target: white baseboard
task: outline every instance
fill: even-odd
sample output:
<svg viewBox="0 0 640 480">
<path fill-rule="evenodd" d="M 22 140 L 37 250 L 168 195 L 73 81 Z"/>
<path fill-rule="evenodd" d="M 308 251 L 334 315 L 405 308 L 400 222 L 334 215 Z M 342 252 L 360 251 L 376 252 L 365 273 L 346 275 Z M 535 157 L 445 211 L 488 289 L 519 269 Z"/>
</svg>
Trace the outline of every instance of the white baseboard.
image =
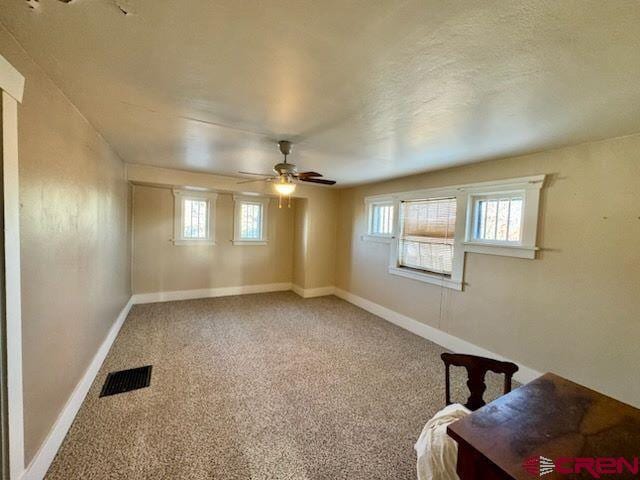
<svg viewBox="0 0 640 480">
<path fill-rule="evenodd" d="M 148 293 L 134 294 L 132 298 L 134 304 L 139 304 L 154 303 L 158 302 L 217 297 L 268 292 L 285 291 L 293 289 L 291 283 L 274 283 L 270 284 L 264 284 L 204 289 L 186 290 Z"/>
<path fill-rule="evenodd" d="M 295 293 L 304 298 L 310 298 L 331 295 L 333 295 L 335 291 L 335 287 L 333 286 L 313 288 L 311 289 L 305 289 L 297 285 L 293 284 L 292 289 Z"/>
<path fill-rule="evenodd" d="M 42 480 L 47 472 L 78 412 L 83 402 L 126 318 L 133 304 L 131 297 L 121 311 L 108 333 L 104 341 L 95 355 L 80 381 L 76 386 L 45 440 L 21 477 L 22 480 Z"/>
<path fill-rule="evenodd" d="M 371 301 L 336 287 L 334 294 L 339 297 L 411 332 L 456 353 L 464 353 L 493 358 L 505 361 L 510 361 L 519 365 L 519 370 L 515 375 L 515 379 L 521 383 L 528 383 L 543 374 L 522 364 L 511 360 L 447 333 L 375 303 Z"/>
</svg>

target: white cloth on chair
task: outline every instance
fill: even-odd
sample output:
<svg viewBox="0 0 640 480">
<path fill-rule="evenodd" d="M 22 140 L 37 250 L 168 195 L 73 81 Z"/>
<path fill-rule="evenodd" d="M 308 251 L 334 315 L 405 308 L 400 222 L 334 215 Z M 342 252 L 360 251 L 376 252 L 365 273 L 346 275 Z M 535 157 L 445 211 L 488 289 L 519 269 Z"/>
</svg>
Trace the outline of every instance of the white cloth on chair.
<svg viewBox="0 0 640 480">
<path fill-rule="evenodd" d="M 456 470 L 458 445 L 454 440 L 447 435 L 447 426 L 469 414 L 470 410 L 460 404 L 452 404 L 437 412 L 426 424 L 419 438 L 414 447 L 417 453 L 417 472 L 418 480 L 459 480 Z"/>
</svg>

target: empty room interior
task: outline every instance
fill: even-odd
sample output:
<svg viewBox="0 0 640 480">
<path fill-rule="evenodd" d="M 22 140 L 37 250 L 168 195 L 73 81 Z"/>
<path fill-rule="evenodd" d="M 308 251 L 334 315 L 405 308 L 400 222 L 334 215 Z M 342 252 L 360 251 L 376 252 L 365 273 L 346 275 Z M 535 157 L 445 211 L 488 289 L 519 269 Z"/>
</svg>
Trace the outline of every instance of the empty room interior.
<svg viewBox="0 0 640 480">
<path fill-rule="evenodd" d="M 204 479 L 241 480 L 458 480 L 640 478 L 640 3 L 636 0 L 485 1 L 377 0 L 312 1 L 308 0 L 0 0 L 0 58 L 2 189 L 0 393 L 1 480 Z"/>
</svg>

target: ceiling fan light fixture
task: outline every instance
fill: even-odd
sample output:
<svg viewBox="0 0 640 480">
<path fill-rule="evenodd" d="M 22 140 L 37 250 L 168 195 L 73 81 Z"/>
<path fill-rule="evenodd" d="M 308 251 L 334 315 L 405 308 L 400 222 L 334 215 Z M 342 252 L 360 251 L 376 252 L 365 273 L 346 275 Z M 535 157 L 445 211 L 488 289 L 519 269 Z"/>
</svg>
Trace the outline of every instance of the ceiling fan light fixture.
<svg viewBox="0 0 640 480">
<path fill-rule="evenodd" d="M 246 172 L 238 172 L 242 174 L 258 176 L 263 178 L 256 180 L 244 180 L 237 183 L 249 183 L 259 181 L 271 182 L 279 196 L 278 208 L 282 208 L 282 201 L 284 197 L 288 198 L 288 206 L 291 207 L 291 196 L 295 191 L 297 182 L 304 182 L 328 185 L 334 185 L 336 181 L 323 178 L 323 175 L 314 171 L 298 172 L 295 164 L 287 163 L 287 157 L 291 152 L 292 145 L 290 141 L 279 141 L 279 147 L 281 152 L 284 156 L 283 162 L 276 164 L 273 168 L 274 175 L 265 175 L 260 173 Z"/>
<path fill-rule="evenodd" d="M 296 184 L 291 181 L 291 179 L 285 177 L 281 177 L 278 181 L 274 183 L 274 188 L 280 195 L 285 196 L 290 196 L 295 190 Z"/>
</svg>

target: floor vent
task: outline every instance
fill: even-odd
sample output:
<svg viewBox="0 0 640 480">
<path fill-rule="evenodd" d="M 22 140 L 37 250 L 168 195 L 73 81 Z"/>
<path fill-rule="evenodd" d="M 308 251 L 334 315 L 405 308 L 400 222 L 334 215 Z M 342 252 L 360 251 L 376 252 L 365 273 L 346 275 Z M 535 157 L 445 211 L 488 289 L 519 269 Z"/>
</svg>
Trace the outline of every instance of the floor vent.
<svg viewBox="0 0 640 480">
<path fill-rule="evenodd" d="M 151 377 L 152 366 L 146 366 L 137 368 L 109 373 L 99 397 L 109 396 L 147 387 L 149 386 Z"/>
</svg>

